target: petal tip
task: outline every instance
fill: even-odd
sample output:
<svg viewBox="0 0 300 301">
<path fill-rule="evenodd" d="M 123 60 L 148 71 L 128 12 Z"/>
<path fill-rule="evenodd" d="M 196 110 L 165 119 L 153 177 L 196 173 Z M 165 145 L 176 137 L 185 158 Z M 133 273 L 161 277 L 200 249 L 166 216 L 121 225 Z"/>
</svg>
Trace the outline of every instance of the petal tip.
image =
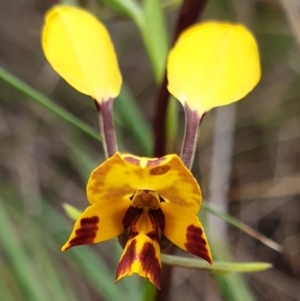
<svg viewBox="0 0 300 301">
<path fill-rule="evenodd" d="M 73 246 L 70 246 L 68 242 L 61 247 L 61 251 L 63 252 L 67 250 Z"/>
<path fill-rule="evenodd" d="M 197 225 L 191 225 L 187 227 L 186 237 L 187 241 L 185 244 L 185 247 L 188 252 L 202 258 L 212 265 L 213 263 L 212 255 L 207 240 L 203 227 L 201 225 L 195 226 Z"/>
</svg>

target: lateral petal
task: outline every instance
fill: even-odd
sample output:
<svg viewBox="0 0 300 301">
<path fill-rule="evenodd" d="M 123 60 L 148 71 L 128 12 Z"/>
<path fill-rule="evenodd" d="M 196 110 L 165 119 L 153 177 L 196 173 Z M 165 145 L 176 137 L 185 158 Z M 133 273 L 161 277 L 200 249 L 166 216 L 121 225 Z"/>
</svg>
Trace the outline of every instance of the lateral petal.
<svg viewBox="0 0 300 301">
<path fill-rule="evenodd" d="M 46 15 L 42 35 L 42 44 L 43 50 L 47 59 L 55 71 L 66 80 L 69 84 L 82 93 L 89 95 L 99 102 L 114 98 L 119 94 L 122 81 L 114 48 L 109 35 L 104 25 L 100 22 L 91 14 L 87 11 L 72 6 L 62 5 L 57 5 L 50 9 Z"/>
<path fill-rule="evenodd" d="M 120 199 L 115 201 L 113 206 L 105 201 L 101 200 L 94 204 L 86 208 L 86 209 L 81 215 L 75 224 L 72 232 L 69 239 L 66 244 L 62 248 L 62 252 L 72 247 L 85 244 L 92 244 L 101 242 L 107 240 L 111 239 L 122 233 L 125 229 L 124 228 L 124 219 L 128 210 L 130 206 L 130 200 L 124 199 Z"/>
<path fill-rule="evenodd" d="M 211 264 L 213 263 L 212 255 L 210 249 L 203 227 L 200 222 L 197 216 L 191 212 L 184 208 L 172 203 L 161 203 L 161 208 L 163 212 L 164 216 L 164 220 L 165 224 L 163 229 L 161 229 L 165 236 L 173 243 L 182 249 L 186 251 L 202 258 L 207 261 Z"/>
<path fill-rule="evenodd" d="M 155 240 L 153 240 L 144 234 L 139 234 L 133 238 L 128 240 L 121 256 L 118 266 L 116 274 L 116 283 L 123 277 L 132 275 L 133 273 L 137 273 L 138 275 L 147 279 L 151 282 L 158 288 L 160 288 L 161 277 L 161 273 L 160 250 L 159 243 Z"/>
<path fill-rule="evenodd" d="M 191 110 L 196 110 L 200 116 L 212 108 L 229 104 L 242 98 L 250 92 L 258 82 L 260 78 L 260 66 L 258 48 L 255 39 L 250 31 L 241 24 L 233 24 L 225 22 L 220 22 L 208 21 L 190 27 L 181 34 L 175 45 L 171 50 L 168 57 L 167 67 L 168 83 L 168 89 L 172 95 L 176 97 L 184 106 L 188 105 Z"/>
</svg>

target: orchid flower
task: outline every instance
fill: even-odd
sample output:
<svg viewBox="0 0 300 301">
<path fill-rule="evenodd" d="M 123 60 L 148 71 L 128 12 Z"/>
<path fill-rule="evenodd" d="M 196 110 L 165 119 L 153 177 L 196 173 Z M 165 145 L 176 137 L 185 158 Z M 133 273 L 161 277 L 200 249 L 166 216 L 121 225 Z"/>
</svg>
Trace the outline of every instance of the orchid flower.
<svg viewBox="0 0 300 301">
<path fill-rule="evenodd" d="M 159 288 L 160 286 L 160 242 L 162 235 L 166 236 L 170 241 L 179 247 L 212 263 L 212 257 L 202 225 L 196 215 L 199 210 L 202 198 L 200 188 L 191 173 L 184 165 L 177 155 L 170 155 L 160 158 L 143 158 L 123 153 L 116 153 L 93 171 L 88 181 L 87 188 L 87 197 L 91 205 L 85 210 L 77 221 L 69 240 L 61 250 L 65 250 L 76 245 L 98 243 L 115 237 L 126 231 L 127 241 L 117 269 L 116 281 L 135 272 L 148 279 Z"/>
<path fill-rule="evenodd" d="M 90 204 L 77 220 L 69 240 L 62 248 L 63 251 L 78 245 L 99 243 L 113 238 L 121 234 L 125 234 L 124 249 L 119 262 L 116 274 L 116 282 L 123 277 L 136 273 L 160 287 L 161 262 L 160 257 L 162 238 L 165 237 L 180 248 L 213 264 L 212 256 L 204 230 L 197 216 L 202 200 L 200 187 L 190 171 L 196 146 L 198 129 L 200 122 L 207 111 L 217 106 L 229 104 L 245 96 L 257 83 L 260 77 L 260 71 L 257 46 L 254 37 L 244 26 L 225 22 L 207 22 L 193 26 L 182 33 L 168 57 L 167 70 L 169 83 L 168 89 L 183 105 L 186 115 L 186 130 L 181 156 L 172 154 L 159 158 L 146 158 L 118 152 L 113 125 L 112 111 L 114 98 L 119 94 L 122 82 L 116 55 L 109 35 L 104 25 L 87 11 L 70 6 L 55 6 L 46 15 L 42 36 L 42 46 L 46 57 L 54 69 L 58 73 L 72 86 L 79 91 L 90 96 L 95 100 L 100 117 L 100 127 L 107 159 L 92 172 L 87 184 L 87 198 Z"/>
</svg>

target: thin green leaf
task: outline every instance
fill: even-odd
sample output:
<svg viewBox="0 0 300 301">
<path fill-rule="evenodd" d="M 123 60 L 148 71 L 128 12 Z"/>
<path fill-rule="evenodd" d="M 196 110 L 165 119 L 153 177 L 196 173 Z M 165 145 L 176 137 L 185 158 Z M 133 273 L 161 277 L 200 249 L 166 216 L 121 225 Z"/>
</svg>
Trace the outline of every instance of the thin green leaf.
<svg viewBox="0 0 300 301">
<path fill-rule="evenodd" d="M 76 117 L 70 113 L 66 110 L 56 104 L 47 97 L 42 94 L 28 85 L 24 82 L 13 75 L 7 71 L 0 67 L 0 78 L 5 82 L 14 88 L 19 91 L 24 95 L 30 98 L 46 108 L 50 111 L 64 120 L 68 122 L 90 136 L 99 141 L 101 141 L 99 133 L 80 119 Z"/>
<path fill-rule="evenodd" d="M 0 288 L 1 296 L 5 297 L 5 301 L 17 301 L 21 300 L 21 293 L 20 293 L 18 288 L 15 284 L 13 280 L 13 276 L 10 268 L 5 260 L 1 258 L 0 261 L 0 275 L 6 276 L 1 278 L 0 284 Z"/>
<path fill-rule="evenodd" d="M 164 10 L 172 10 L 176 9 L 182 4 L 183 0 L 166 0 L 162 2 L 162 6 Z"/>
<path fill-rule="evenodd" d="M 191 258 L 187 258 L 178 256 L 162 254 L 161 257 L 162 263 L 175 266 L 187 268 L 206 270 L 212 272 L 221 274 L 225 273 L 238 272 L 243 273 L 263 271 L 272 267 L 272 263 L 260 262 L 245 262 L 241 263 L 229 262 L 225 262 L 215 261 L 213 265 L 211 265 L 205 261 L 200 259 Z"/>
<path fill-rule="evenodd" d="M 215 279 L 218 283 L 221 290 L 223 294 L 224 300 L 231 301 L 255 301 L 255 297 L 253 295 L 249 286 L 241 274 L 237 273 L 229 273 L 225 274 L 215 273 L 213 275 Z M 230 251 L 225 241 L 223 241 L 223 237 L 215 236 L 210 238 L 210 244 L 215 262 L 222 261 L 233 261 L 231 256 Z"/>
<path fill-rule="evenodd" d="M 43 244 L 52 250 L 57 251 L 57 255 L 60 260 L 64 257 L 67 262 L 78 269 L 83 281 L 89 284 L 98 292 L 99 296 L 103 296 L 104 300 L 111 300 L 122 301 L 124 294 L 128 294 L 129 298 L 139 293 L 138 289 L 134 288 L 132 294 L 121 282 L 117 287 L 114 284 L 115 271 L 111 270 L 101 256 L 88 247 L 83 247 L 77 250 L 71 250 L 65 253 L 60 252 L 59 248 L 67 238 L 68 233 L 62 232 L 61 229 L 70 229 L 70 225 L 66 221 L 45 199 L 39 199 L 42 206 L 41 214 L 35 217 L 35 220 L 29 219 L 23 219 L 26 221 L 40 233 L 39 244 Z M 24 295 L 22 300 L 41 301 L 60 300 L 60 298 L 51 298 L 49 292 L 43 290 L 47 278 L 42 277 L 38 271 L 38 267 L 29 263 L 31 262 L 24 252 L 24 248 L 20 248 L 19 242 L 20 236 L 14 232 L 12 223 L 7 224 L 6 222 L 11 213 L 20 210 L 20 197 L 17 190 L 12 188 L 11 183 L 2 182 L 3 186 L 0 186 L 0 195 L 6 197 L 4 202 L 0 197 L 0 238 L 5 250 L 9 250 L 7 258 L 7 262 L 11 268 L 17 271 L 15 275 L 23 281 L 25 285 L 17 283 Z M 8 213 L 2 203 L 11 205 L 13 209 Z M 23 218 L 21 210 L 18 214 L 18 224 Z M 64 298 L 62 295 L 62 300 L 73 300 L 70 298 Z M 60 271 L 61 266 L 57 266 L 57 271 Z M 22 273 L 19 277 L 17 273 Z M 36 242 L 35 238 L 34 243 L 33 248 Z M 47 239 L 44 239 L 46 235 Z"/>
<path fill-rule="evenodd" d="M 146 156 L 151 156 L 153 138 L 151 130 L 149 126 L 145 121 L 142 114 L 134 100 L 128 88 L 124 84 L 122 88 L 120 94 L 115 101 L 114 104 L 115 109 L 121 120 L 128 130 L 133 139 L 137 142 L 142 153 Z"/>
<path fill-rule="evenodd" d="M 267 246 L 279 252 L 282 252 L 282 246 L 277 243 L 274 241 L 268 238 L 249 226 L 233 217 L 226 213 L 220 211 L 214 208 L 209 204 L 203 200 L 202 205 L 203 209 L 204 209 L 214 215 L 226 221 L 227 223 L 244 232 L 250 236 L 258 240 Z"/>
<path fill-rule="evenodd" d="M 72 205 L 67 203 L 62 203 L 62 206 L 65 211 L 66 214 L 71 220 L 76 221 L 80 216 L 82 212 L 78 209 Z"/>
<path fill-rule="evenodd" d="M 102 0 L 102 2 L 103 2 L 114 9 L 114 10 L 118 11 L 123 14 L 128 16 L 129 17 L 136 23 L 138 27 L 142 26 L 143 20 L 141 7 L 134 1 L 132 0 Z"/>
<path fill-rule="evenodd" d="M 146 156 L 150 156 L 152 147 L 152 136 L 151 131 L 147 123 L 143 120 L 142 116 L 127 87 L 124 84 L 120 94 L 115 102 L 116 111 L 124 123 L 130 133 L 139 146 L 142 152 Z M 100 142 L 101 140 L 100 134 L 90 126 L 61 107 L 56 104 L 50 99 L 31 87 L 21 80 L 11 74 L 7 71 L 0 67 L 0 78 L 5 82 L 28 97 L 46 108 L 55 114 L 90 136 Z"/>
<path fill-rule="evenodd" d="M 12 278 L 9 285 L 11 291 L 16 295 L 14 300 L 24 300 L 24 296 L 28 295 L 28 291 L 33 295 L 36 290 L 37 282 L 34 277 L 37 277 L 40 285 L 44 288 L 42 293 L 46 296 L 42 300 L 58 300 L 60 299 L 74 301 L 79 301 L 76 293 L 72 288 L 70 281 L 70 279 L 60 265 L 53 264 L 60 261 L 60 256 L 55 257 L 54 253 L 58 254 L 57 243 L 50 239 L 49 235 L 45 235 L 45 228 L 42 229 L 40 223 L 38 227 L 36 219 L 29 215 L 27 215 L 21 210 L 16 209 L 16 204 L 13 206 L 8 206 L 5 208 L 6 212 L 12 221 L 17 221 L 17 229 L 19 229 L 17 236 L 17 241 L 19 252 L 23 255 L 27 262 L 32 262 L 33 257 L 35 265 L 30 265 L 34 272 L 34 276 L 31 282 L 19 276 L 19 272 L 6 259 L 6 263 L 9 268 Z M 11 190 L 4 194 L 1 192 L 2 196 L 6 194 L 4 206 L 11 203 L 12 198 L 19 203 L 18 196 L 12 196 Z M 8 273 L 3 274 L 6 279 L 10 279 Z M 4 250 L 10 252 L 7 246 L 4 245 Z M 48 252 L 51 248 L 56 252 Z M 17 262 L 22 266 L 21 259 Z M 22 244 L 20 244 L 20 235 L 22 238 Z M 45 242 L 50 245 L 46 247 Z M 21 283 L 26 282 L 25 286 Z M 28 278 L 28 275 L 23 275 L 27 278 Z M 19 298 L 16 296 L 18 295 L 22 296 Z M 45 236 L 48 239 L 45 241 Z"/>
<path fill-rule="evenodd" d="M 114 300 L 119 301 L 123 300 L 123 295 L 125 292 L 125 287 L 121 285 L 115 286 L 114 283 L 115 272 L 110 269 L 102 258 L 91 248 L 87 246 L 75 249 L 72 249 L 60 255 L 70 262 L 72 266 L 76 265 L 86 282 L 90 284 L 97 292 L 107 300 Z M 62 229 L 66 229 L 70 227 L 62 217 L 58 215 L 46 201 L 43 201 L 45 212 L 44 214 L 48 214 L 46 219 L 45 215 L 41 216 L 41 220 L 50 230 L 54 231 L 53 226 L 54 224 L 58 225 Z M 61 245 L 62 245 L 66 238 L 66 236 L 59 235 L 58 240 Z"/>
<path fill-rule="evenodd" d="M 144 285 L 143 286 L 143 296 L 142 300 L 145 301 L 151 301 L 155 300 L 155 299 L 157 292 L 157 288 L 149 281 L 145 281 Z"/>
<path fill-rule="evenodd" d="M 158 84 L 161 82 L 165 72 L 165 67 L 168 50 L 168 39 L 164 16 L 161 5 L 161 1 L 157 0 L 144 0 L 144 23 L 142 27 L 140 27 L 141 34 L 143 39 L 150 59 L 154 74 L 155 79 Z"/>
<path fill-rule="evenodd" d="M 37 277 L 36 271 L 34 266 L 30 264 L 28 257 L 20 246 L 18 241 L 19 239 L 19 235 L 14 229 L 12 222 L 9 217 L 8 213 L 4 205 L 5 201 L 1 196 L 0 201 L 0 236 L 1 244 L 4 248 L 4 255 L 7 259 L 8 263 L 15 272 L 16 281 L 21 290 L 24 295 L 24 300 L 28 300 L 35 301 L 42 300 L 46 301 L 49 300 L 47 292 L 42 282 L 41 278 Z M 35 288 L 34 290 L 31 288 Z"/>
<path fill-rule="evenodd" d="M 178 107 L 179 103 L 174 97 L 170 97 L 169 102 L 167 113 L 167 132 L 166 149 L 167 153 L 171 153 L 174 152 L 175 147 L 178 136 L 179 125 L 178 118 Z"/>
</svg>

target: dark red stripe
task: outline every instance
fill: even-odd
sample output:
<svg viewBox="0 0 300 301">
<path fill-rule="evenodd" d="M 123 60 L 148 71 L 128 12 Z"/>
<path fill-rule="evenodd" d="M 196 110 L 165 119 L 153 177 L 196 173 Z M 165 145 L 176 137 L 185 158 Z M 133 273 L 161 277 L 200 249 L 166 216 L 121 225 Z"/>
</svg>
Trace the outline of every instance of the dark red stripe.
<svg viewBox="0 0 300 301">
<path fill-rule="evenodd" d="M 140 261 L 142 265 L 142 267 L 145 272 L 148 279 L 150 278 L 149 275 L 151 275 L 151 280 L 155 285 L 158 288 L 160 288 L 161 278 L 161 267 L 158 259 L 156 255 L 155 249 L 152 243 L 148 242 L 147 241 L 144 245 L 142 250 L 140 254 Z"/>
<path fill-rule="evenodd" d="M 209 255 L 207 243 L 205 239 L 203 237 L 203 229 L 199 227 L 192 225 L 190 225 L 187 229 L 186 235 L 186 239 L 187 241 L 184 245 L 187 251 L 206 260 L 207 261 L 212 265 L 212 261 Z"/>
<path fill-rule="evenodd" d="M 116 275 L 116 279 L 118 279 L 120 275 L 124 273 L 129 270 L 134 261 L 136 257 L 136 240 L 133 240 L 123 256 L 118 265 Z"/>
</svg>

